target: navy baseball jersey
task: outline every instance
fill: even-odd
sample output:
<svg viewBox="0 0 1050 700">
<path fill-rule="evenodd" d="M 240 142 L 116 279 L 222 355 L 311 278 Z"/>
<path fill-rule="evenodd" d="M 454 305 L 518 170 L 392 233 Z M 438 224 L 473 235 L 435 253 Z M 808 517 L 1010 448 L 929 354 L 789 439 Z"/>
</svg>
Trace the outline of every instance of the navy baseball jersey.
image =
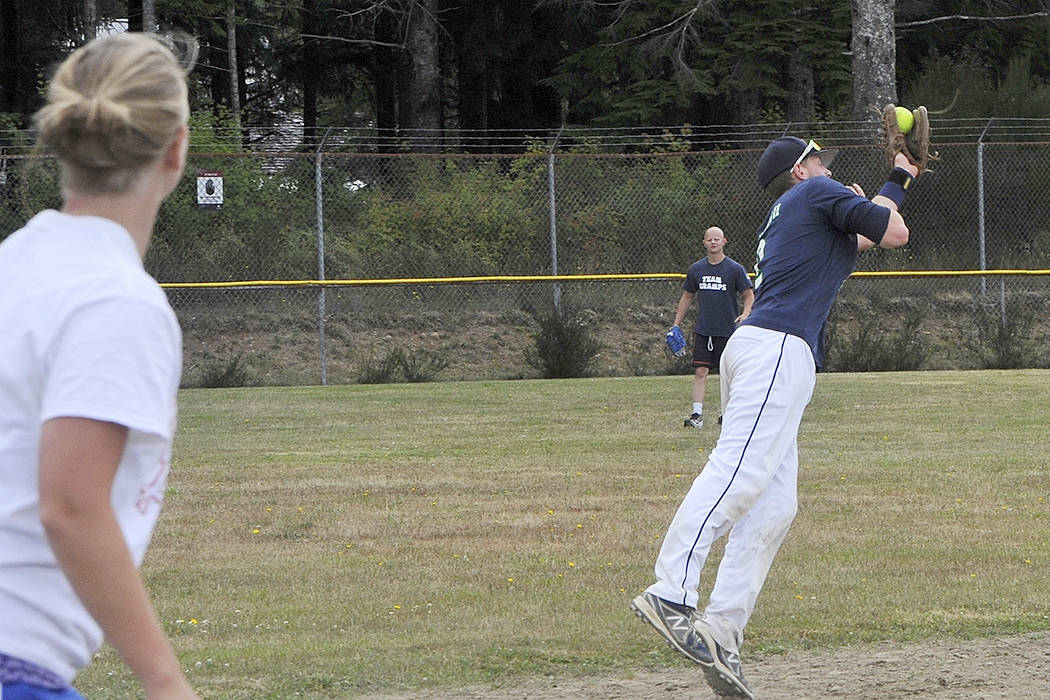
<svg viewBox="0 0 1050 700">
<path fill-rule="evenodd" d="M 736 327 L 735 319 L 739 315 L 738 304 L 738 294 L 753 286 L 743 266 L 726 256 L 719 264 L 712 264 L 706 257 L 690 265 L 683 287 L 684 291 L 697 294 L 698 313 L 694 328 L 694 333 L 709 336 L 730 336 Z"/>
<path fill-rule="evenodd" d="M 764 227 L 758 235 L 755 287 L 756 293 L 751 315 L 742 323 L 799 336 L 811 347 L 817 368 L 823 365 L 824 327 L 834 300 L 842 284 L 854 270 L 857 256 L 857 233 L 879 243 L 888 225 L 890 209 L 873 203 L 842 184 L 828 177 L 813 177 L 793 186 L 773 204 Z"/>
</svg>

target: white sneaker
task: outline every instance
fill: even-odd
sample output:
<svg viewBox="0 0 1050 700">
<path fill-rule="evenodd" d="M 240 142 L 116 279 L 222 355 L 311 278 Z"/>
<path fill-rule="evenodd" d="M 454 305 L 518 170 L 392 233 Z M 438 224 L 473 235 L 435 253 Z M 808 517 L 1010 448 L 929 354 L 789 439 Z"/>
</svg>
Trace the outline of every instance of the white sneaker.
<svg viewBox="0 0 1050 700">
<path fill-rule="evenodd" d="M 712 655 L 691 625 L 695 612 L 693 608 L 666 600 L 647 592 L 634 598 L 631 605 L 637 615 L 656 629 L 665 639 L 671 647 L 693 661 L 703 666 L 710 666 L 715 662 Z"/>
<path fill-rule="evenodd" d="M 703 670 L 708 683 L 719 697 L 728 698 L 744 698 L 748 700 L 754 700 L 754 695 L 744 677 L 742 672 L 740 658 L 738 653 L 729 651 L 720 645 L 714 638 L 708 625 L 700 617 L 694 617 L 691 628 L 703 642 L 701 646 L 711 651 L 713 658 L 713 664 L 703 666 Z"/>
</svg>

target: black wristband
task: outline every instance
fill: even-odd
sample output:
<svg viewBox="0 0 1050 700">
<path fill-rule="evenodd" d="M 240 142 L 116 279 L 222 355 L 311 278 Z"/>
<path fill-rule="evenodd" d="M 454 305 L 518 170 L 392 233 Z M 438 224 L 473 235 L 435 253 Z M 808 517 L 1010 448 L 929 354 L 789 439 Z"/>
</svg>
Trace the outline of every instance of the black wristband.
<svg viewBox="0 0 1050 700">
<path fill-rule="evenodd" d="M 900 167 L 895 167 L 888 176 L 887 181 L 898 184 L 905 190 L 907 190 L 914 178 L 908 171 Z"/>
<path fill-rule="evenodd" d="M 914 178 L 908 171 L 899 167 L 895 167 L 891 172 L 888 177 L 886 182 L 881 189 L 878 194 L 887 198 L 894 202 L 899 209 L 905 198 L 907 190 Z"/>
</svg>

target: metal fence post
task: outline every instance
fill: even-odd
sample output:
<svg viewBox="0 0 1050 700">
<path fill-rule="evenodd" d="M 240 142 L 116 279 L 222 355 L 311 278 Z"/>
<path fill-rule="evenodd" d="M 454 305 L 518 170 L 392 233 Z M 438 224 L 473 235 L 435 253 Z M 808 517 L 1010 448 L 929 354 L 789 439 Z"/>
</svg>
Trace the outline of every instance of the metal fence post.
<svg viewBox="0 0 1050 700">
<path fill-rule="evenodd" d="M 554 152 L 563 130 L 564 124 L 554 139 L 549 150 L 548 159 L 549 224 L 551 260 L 551 275 L 558 276 L 557 247 L 556 200 L 554 169 Z M 553 285 L 553 300 L 555 311 L 561 313 L 561 291 L 560 284 L 556 280 Z"/>
<path fill-rule="evenodd" d="M 989 119 L 977 142 L 977 165 L 978 211 L 979 255 L 979 269 L 982 271 L 986 270 L 985 210 L 984 189 L 984 137 L 993 119 Z M 980 287 L 982 298 L 986 292 L 986 277 L 981 277 Z"/>
<path fill-rule="evenodd" d="M 331 130 L 329 126 L 317 149 L 315 161 L 315 188 L 318 252 L 318 280 L 322 282 L 325 280 L 325 259 L 323 209 L 323 189 L 321 164 L 323 155 L 322 150 Z M 326 287 L 322 284 L 319 291 L 318 316 L 320 362 L 321 372 L 321 386 L 327 386 L 327 364 L 325 327 L 326 305 Z"/>
</svg>

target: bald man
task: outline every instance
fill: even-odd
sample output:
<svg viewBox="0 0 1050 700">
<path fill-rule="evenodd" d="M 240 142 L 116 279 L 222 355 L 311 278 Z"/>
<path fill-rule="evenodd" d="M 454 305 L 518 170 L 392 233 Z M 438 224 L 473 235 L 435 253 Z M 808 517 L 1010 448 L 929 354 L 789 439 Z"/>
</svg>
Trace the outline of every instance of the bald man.
<svg viewBox="0 0 1050 700">
<path fill-rule="evenodd" d="M 728 338 L 742 320 L 749 316 L 754 299 L 753 286 L 743 266 L 725 255 L 724 250 L 727 240 L 721 227 L 712 226 L 704 232 L 703 243 L 707 255 L 689 267 L 675 315 L 674 326 L 679 327 L 696 297 L 698 310 L 694 328 L 692 362 L 694 369 L 691 415 L 684 421 L 684 427 L 702 428 L 703 424 L 703 405 L 708 374 L 712 368 L 717 367 Z M 743 309 L 737 304 L 742 297 Z"/>
</svg>

